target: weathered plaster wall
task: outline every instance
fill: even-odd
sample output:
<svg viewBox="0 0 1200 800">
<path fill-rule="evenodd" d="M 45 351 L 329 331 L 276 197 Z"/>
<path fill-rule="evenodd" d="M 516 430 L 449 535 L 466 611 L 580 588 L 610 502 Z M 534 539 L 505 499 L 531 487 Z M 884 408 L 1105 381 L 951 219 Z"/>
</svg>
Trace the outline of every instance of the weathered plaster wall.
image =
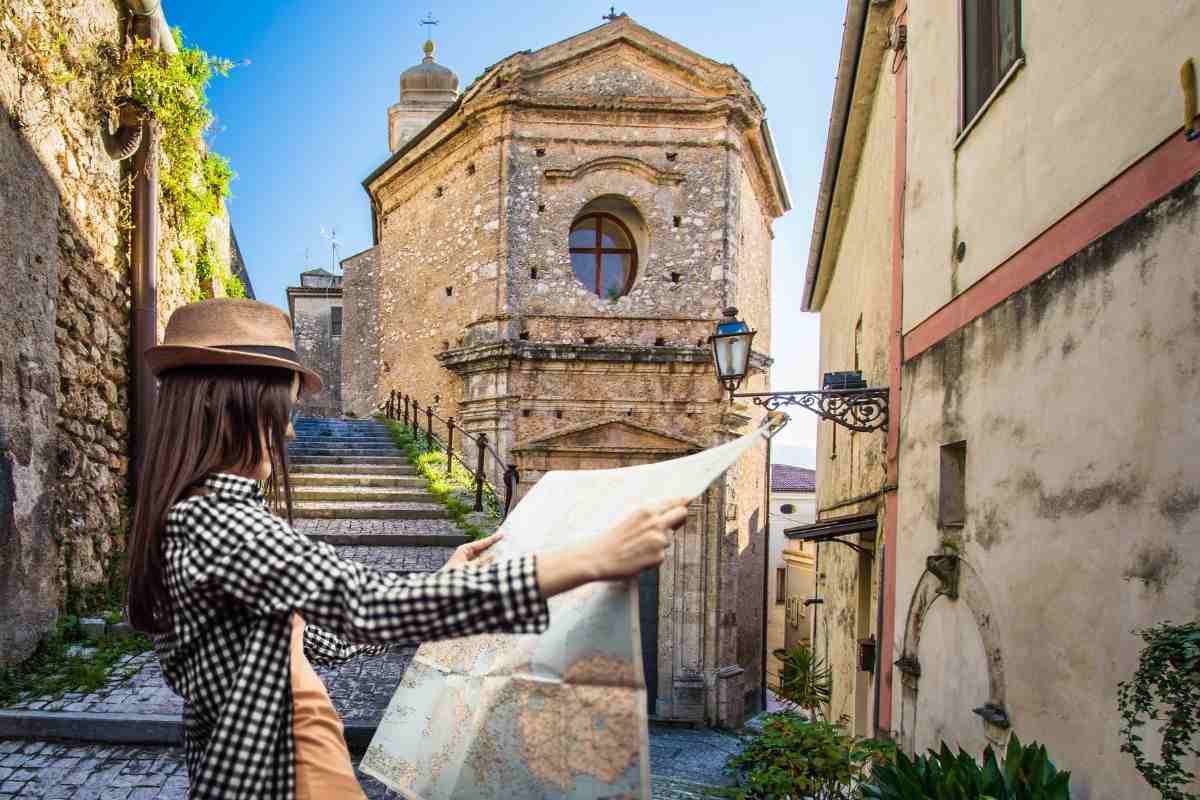
<svg viewBox="0 0 1200 800">
<path fill-rule="evenodd" d="M 379 317 L 379 278 L 377 258 L 377 249 L 373 247 L 342 261 L 343 276 L 342 398 L 344 411 L 361 417 L 368 415 L 384 400 L 389 389 L 381 384 L 381 371 Z"/>
<path fill-rule="evenodd" d="M 769 684 L 774 684 L 778 679 L 780 661 L 773 656 L 774 650 L 786 648 L 787 629 L 785 604 L 788 597 L 800 591 L 797 577 L 797 589 L 789 591 L 787 576 L 788 566 L 784 556 L 785 549 L 794 552 L 793 562 L 809 561 L 812 556 L 804 556 L 805 544 L 788 541 L 782 532 L 789 528 L 815 521 L 815 495 L 811 492 L 772 491 L 770 498 L 770 512 L 768 540 L 771 554 L 767 577 L 768 635 L 767 643 Z M 782 594 L 777 592 L 777 571 L 784 570 L 785 581 Z M 791 513 L 784 513 L 782 509 L 786 505 L 792 506 Z M 792 570 L 799 568 L 798 562 Z"/>
<path fill-rule="evenodd" d="M 904 325 L 906 331 L 979 279 L 1176 130 L 1180 124 L 1179 65 L 1187 58 L 1200 56 L 1200 6 L 1191 3 L 1155 4 L 1152 14 L 1147 6 L 1118 0 L 1022 4 L 1022 43 L 1028 60 L 956 150 L 954 145 L 959 133 L 959 20 L 939 1 L 909 3 L 908 94 Z M 961 264 L 952 255 L 959 239 L 968 245 Z M 1063 31 L 1070 31 L 1069 46 L 1064 46 Z"/>
<path fill-rule="evenodd" d="M 7 7 L 0 31 L 0 163 L 0 276 L 7 293 L 0 320 L 0 490 L 0 663 L 20 659 L 29 653 L 66 602 L 79 602 L 89 591 L 120 579 L 115 558 L 122 552 L 128 519 L 129 371 L 129 291 L 125 233 L 127 201 L 122 190 L 122 166 L 110 160 L 100 144 L 94 74 L 84 71 L 69 82 L 47 80 L 29 48 L 31 31 L 61 30 L 72 62 L 120 40 L 117 6 L 106 0 L 16 0 Z M 175 267 L 171 252 L 174 235 L 168 213 L 160 220 L 159 333 L 173 310 L 199 293 L 193 271 Z M 227 253 L 227 221 L 222 220 L 225 240 L 215 243 Z"/>
<path fill-rule="evenodd" d="M 1200 391 L 1200 273 L 1194 268 L 1200 253 L 1200 179 L 1193 180 L 906 365 L 900 472 L 900 528 L 904 551 L 897 573 L 898 653 L 918 636 L 922 674 L 913 691 L 896 692 L 893 718 L 906 741 L 936 734 L 969 744 L 1006 735 L 968 712 L 988 700 L 1004 706 L 1020 739 L 1044 741 L 1059 768 L 1072 770 L 1072 794 L 1099 800 L 1146 796 L 1148 791 L 1118 743 L 1117 683 L 1133 674 L 1140 642 L 1132 630 L 1166 620 L 1182 621 L 1200 614 L 1200 419 L 1194 399 Z M 957 551 L 963 562 L 962 600 L 935 603 L 964 603 L 972 613 L 943 609 L 920 623 L 920 608 L 910 609 L 928 554 Z M 939 445 L 966 441 L 966 523 L 961 529 L 937 529 Z M 951 673 L 976 694 L 968 698 L 938 679 Z"/>
<path fill-rule="evenodd" d="M 343 308 L 342 289 L 326 290 L 328 294 L 318 295 L 315 290 L 289 291 L 295 346 L 301 362 L 318 373 L 324 385 L 319 393 L 302 396 L 297 404 L 301 413 L 307 416 L 336 417 L 342 415 L 342 334 L 332 335 L 332 310 Z M 346 321 L 343 317 L 343 332 Z"/>
<path fill-rule="evenodd" d="M 856 179 L 845 218 L 845 229 L 833 258 L 822 265 L 830 283 L 821 309 L 821 372 L 859 370 L 869 386 L 887 386 L 887 339 L 890 322 L 890 272 L 893 222 L 892 187 L 894 168 L 895 102 L 894 81 L 881 79 L 874 86 L 874 95 L 855 103 L 869 103 L 870 116 Z M 860 733 L 872 729 L 862 710 L 873 713 L 874 674 L 858 670 L 857 641 L 877 631 L 878 559 L 865 559 L 842 543 L 819 544 L 817 594 L 825 601 L 814 610 L 818 620 L 815 651 L 826 660 L 834 675 L 830 718 L 849 717 Z M 883 498 L 878 494 L 886 482 L 885 432 L 856 433 L 822 420 L 817 429 L 817 515 L 819 520 L 881 512 Z M 849 537 L 849 541 L 870 548 L 873 542 L 860 534 Z M 870 603 L 863 603 L 862 590 L 870 591 Z M 882 57 L 890 64 L 891 52 Z"/>
</svg>

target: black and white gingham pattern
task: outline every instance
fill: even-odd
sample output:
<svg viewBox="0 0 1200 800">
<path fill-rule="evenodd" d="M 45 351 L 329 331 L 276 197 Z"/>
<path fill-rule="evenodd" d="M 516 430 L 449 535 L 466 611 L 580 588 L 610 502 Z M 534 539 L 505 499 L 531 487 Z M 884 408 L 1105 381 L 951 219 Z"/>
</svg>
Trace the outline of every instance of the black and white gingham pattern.
<svg viewBox="0 0 1200 800">
<path fill-rule="evenodd" d="M 535 561 L 532 556 L 476 567 L 413 575 L 384 574 L 339 558 L 331 546 L 311 541 L 269 511 L 255 481 L 220 473 L 202 482 L 206 493 L 179 502 L 169 511 L 163 544 L 164 572 L 170 600 L 169 632 L 156 638 L 156 647 L 167 681 L 185 700 L 186 751 L 192 798 L 293 798 L 295 781 L 290 678 L 291 613 L 296 610 L 306 621 L 305 652 L 314 664 L 335 665 L 359 654 L 381 652 L 388 646 L 488 632 L 539 633 L 547 626 L 550 614 L 537 586 Z"/>
</svg>

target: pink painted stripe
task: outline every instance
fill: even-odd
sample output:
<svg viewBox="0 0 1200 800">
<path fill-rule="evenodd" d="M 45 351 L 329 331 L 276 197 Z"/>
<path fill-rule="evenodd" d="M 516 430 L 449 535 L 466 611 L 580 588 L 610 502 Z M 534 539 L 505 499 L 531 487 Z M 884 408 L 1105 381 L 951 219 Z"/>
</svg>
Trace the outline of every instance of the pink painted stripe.
<svg viewBox="0 0 1200 800">
<path fill-rule="evenodd" d="M 918 325 L 904 337 L 904 360 L 909 361 L 996 306 L 1160 198 L 1195 176 L 1200 169 L 1200 142 L 1188 142 L 1178 132 L 1135 163 L 1004 262 Z"/>
</svg>

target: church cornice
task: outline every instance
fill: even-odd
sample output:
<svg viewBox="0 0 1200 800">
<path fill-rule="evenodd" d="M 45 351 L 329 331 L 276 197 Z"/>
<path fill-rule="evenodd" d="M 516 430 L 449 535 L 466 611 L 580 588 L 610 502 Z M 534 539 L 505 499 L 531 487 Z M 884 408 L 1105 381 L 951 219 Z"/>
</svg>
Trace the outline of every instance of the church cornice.
<svg viewBox="0 0 1200 800">
<path fill-rule="evenodd" d="M 570 169 L 546 169 L 543 174 L 548 181 L 561 180 L 576 180 L 590 173 L 599 171 L 618 170 L 628 172 L 660 185 L 676 185 L 682 183 L 686 177 L 681 172 L 661 170 L 646 162 L 636 158 L 625 156 L 608 156 L 594 159 Z"/>
</svg>

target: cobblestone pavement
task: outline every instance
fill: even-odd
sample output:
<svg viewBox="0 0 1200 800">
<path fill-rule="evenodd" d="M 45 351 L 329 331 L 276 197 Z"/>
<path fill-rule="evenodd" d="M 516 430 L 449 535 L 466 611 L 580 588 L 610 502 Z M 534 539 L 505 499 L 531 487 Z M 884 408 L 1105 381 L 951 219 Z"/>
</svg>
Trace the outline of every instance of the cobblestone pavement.
<svg viewBox="0 0 1200 800">
<path fill-rule="evenodd" d="M 44 800 L 185 800 L 187 792 L 187 779 L 182 750 L 178 748 L 99 745 L 76 745 L 61 743 L 0 740 L 0 800 L 19 798 L 40 798 Z M 714 796 L 707 786 L 654 774 L 651 800 L 699 800 Z M 359 773 L 359 779 L 369 800 L 397 800 L 397 796 L 375 780 Z M 651 747 L 653 752 L 658 731 L 651 731 Z"/>
<path fill-rule="evenodd" d="M 650 744 L 651 771 L 654 775 L 707 786 L 723 786 L 729 784 L 729 779 L 722 771 L 728 757 L 742 750 L 742 741 L 736 736 L 727 732 L 705 729 L 695 729 L 667 726 L 651 726 Z"/>
<path fill-rule="evenodd" d="M 451 519 L 369 519 L 301 518 L 294 521 L 294 529 L 305 534 L 378 534 L 459 535 L 463 533 Z"/>
</svg>

